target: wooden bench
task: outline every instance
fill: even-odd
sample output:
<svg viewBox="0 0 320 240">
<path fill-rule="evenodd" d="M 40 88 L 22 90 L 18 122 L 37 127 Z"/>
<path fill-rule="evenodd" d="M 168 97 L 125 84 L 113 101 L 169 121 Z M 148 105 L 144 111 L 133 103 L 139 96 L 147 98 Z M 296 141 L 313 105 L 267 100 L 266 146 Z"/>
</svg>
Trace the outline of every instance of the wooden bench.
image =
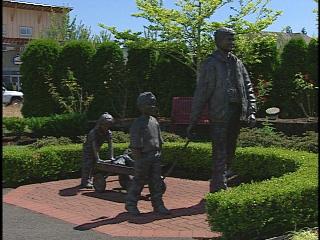
<svg viewBox="0 0 320 240">
<path fill-rule="evenodd" d="M 173 97 L 172 105 L 171 118 L 171 122 L 173 130 L 178 126 L 185 125 L 189 125 L 190 123 L 190 118 L 192 101 L 192 97 Z M 198 121 L 199 126 L 200 125 L 207 125 L 209 124 L 208 115 L 208 107 L 206 106 L 201 116 Z"/>
</svg>

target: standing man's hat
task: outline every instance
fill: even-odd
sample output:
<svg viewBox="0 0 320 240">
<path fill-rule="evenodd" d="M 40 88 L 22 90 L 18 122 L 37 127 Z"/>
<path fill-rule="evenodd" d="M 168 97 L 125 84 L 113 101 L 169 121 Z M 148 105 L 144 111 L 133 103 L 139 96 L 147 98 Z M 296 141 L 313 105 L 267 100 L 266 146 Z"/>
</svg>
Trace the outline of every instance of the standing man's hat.
<svg viewBox="0 0 320 240">
<path fill-rule="evenodd" d="M 214 34 L 215 38 L 216 37 L 219 35 L 225 35 L 227 34 L 234 35 L 236 34 L 234 30 L 230 28 L 224 27 L 220 27 L 222 28 L 217 29 Z"/>
</svg>

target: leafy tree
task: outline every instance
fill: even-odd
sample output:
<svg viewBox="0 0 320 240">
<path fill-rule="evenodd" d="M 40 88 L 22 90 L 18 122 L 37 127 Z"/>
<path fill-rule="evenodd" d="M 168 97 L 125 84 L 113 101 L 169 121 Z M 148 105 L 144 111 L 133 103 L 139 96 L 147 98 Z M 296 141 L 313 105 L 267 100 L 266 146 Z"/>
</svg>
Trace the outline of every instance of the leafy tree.
<svg viewBox="0 0 320 240">
<path fill-rule="evenodd" d="M 164 7 L 162 1 L 156 0 L 136 0 L 137 7 L 140 12 L 132 15 L 146 19 L 151 23 L 146 27 L 148 34 L 160 41 L 165 41 L 181 43 L 185 44 L 188 48 L 188 52 L 183 56 L 187 59 L 184 62 L 195 72 L 197 72 L 202 59 L 212 51 L 212 33 L 218 28 L 222 26 L 232 27 L 238 33 L 246 33 L 259 32 L 267 27 L 274 22 L 281 12 L 266 8 L 270 0 L 260 0 L 256 1 L 252 0 L 239 0 L 238 6 L 230 6 L 234 13 L 228 17 L 225 21 L 220 22 L 211 20 L 212 16 L 218 9 L 226 6 L 235 1 L 229 0 L 214 0 L 210 1 L 200 0 L 178 0 L 175 2 L 177 9 L 169 9 Z M 255 16 L 255 20 L 253 23 L 245 19 L 251 16 Z M 120 34 L 112 28 L 114 34 Z"/>
<path fill-rule="evenodd" d="M 47 38 L 56 40 L 60 42 L 63 42 L 71 40 L 90 40 L 92 39 L 91 34 L 91 28 L 86 26 L 82 23 L 82 20 L 77 26 L 76 21 L 76 17 L 75 17 L 71 20 L 69 12 L 66 11 L 65 13 L 61 15 L 61 14 L 52 13 L 50 19 L 50 24 L 49 28 L 42 32 L 41 37 L 43 38 Z"/>
<path fill-rule="evenodd" d="M 295 75 L 294 83 L 295 87 L 295 91 L 293 93 L 295 97 L 295 101 L 297 104 L 301 109 L 305 117 L 314 117 L 316 114 L 316 100 L 317 102 L 316 96 L 316 92 L 317 88 L 315 86 L 313 82 L 308 81 L 307 75 L 303 75 L 299 73 Z"/>
<path fill-rule="evenodd" d="M 276 68 L 279 63 L 279 53 L 277 47 L 277 42 L 276 35 L 267 33 L 256 33 L 252 34 L 239 35 L 235 51 L 237 56 L 243 61 L 247 69 L 254 88 L 257 99 L 258 115 L 263 114 L 261 115 L 265 116 L 264 110 L 269 107 L 270 99 L 270 95 L 272 88 L 272 82 L 274 77 L 274 73 Z"/>
<path fill-rule="evenodd" d="M 100 31 L 98 35 L 94 35 L 93 40 L 93 42 L 96 47 L 100 44 L 104 42 L 112 40 L 111 39 L 111 35 L 108 30 L 103 30 L 101 31 Z"/>
<path fill-rule="evenodd" d="M 63 113 L 86 113 L 90 104 L 93 99 L 92 95 L 88 96 L 87 92 L 84 92 L 82 88 L 79 84 L 72 71 L 68 67 L 67 71 L 66 78 L 62 79 L 59 85 L 54 84 L 54 81 L 48 81 L 49 87 L 49 92 L 51 95 L 59 105 Z"/>
<path fill-rule="evenodd" d="M 316 22 L 318 26 L 318 8 L 315 8 L 313 11 L 314 14 L 315 12 L 317 19 L 316 17 Z M 314 0 L 315 4 L 316 2 L 318 6 L 318 0 Z"/>
</svg>

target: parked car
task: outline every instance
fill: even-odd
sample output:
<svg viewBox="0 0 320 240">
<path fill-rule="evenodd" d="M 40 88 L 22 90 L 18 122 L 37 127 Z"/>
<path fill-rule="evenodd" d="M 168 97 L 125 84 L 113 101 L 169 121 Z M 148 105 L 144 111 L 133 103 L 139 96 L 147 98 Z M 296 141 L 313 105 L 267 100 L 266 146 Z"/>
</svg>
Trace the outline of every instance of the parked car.
<svg viewBox="0 0 320 240">
<path fill-rule="evenodd" d="M 4 87 L 2 87 L 2 98 L 3 104 L 8 105 L 17 103 L 21 103 L 23 100 L 23 93 L 19 91 L 12 91 L 8 90 Z"/>
</svg>

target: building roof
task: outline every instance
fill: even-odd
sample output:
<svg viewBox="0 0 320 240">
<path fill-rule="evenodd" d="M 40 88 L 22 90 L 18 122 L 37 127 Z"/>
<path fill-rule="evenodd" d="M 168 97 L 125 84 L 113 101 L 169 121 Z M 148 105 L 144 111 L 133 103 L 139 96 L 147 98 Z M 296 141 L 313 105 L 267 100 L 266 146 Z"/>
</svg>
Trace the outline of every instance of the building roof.
<svg viewBox="0 0 320 240">
<path fill-rule="evenodd" d="M 2 6 L 5 7 L 15 8 L 31 10 L 38 10 L 52 12 L 68 12 L 72 10 L 72 8 L 71 7 L 59 6 L 50 5 L 37 3 L 33 3 L 20 1 L 6 0 L 2 0 Z"/>
<path fill-rule="evenodd" d="M 276 34 L 279 37 L 286 38 L 284 39 L 298 38 L 302 38 L 308 43 L 313 38 L 311 37 L 299 32 L 297 33 L 293 33 L 279 32 L 265 31 L 261 31 L 264 33 Z"/>
</svg>

